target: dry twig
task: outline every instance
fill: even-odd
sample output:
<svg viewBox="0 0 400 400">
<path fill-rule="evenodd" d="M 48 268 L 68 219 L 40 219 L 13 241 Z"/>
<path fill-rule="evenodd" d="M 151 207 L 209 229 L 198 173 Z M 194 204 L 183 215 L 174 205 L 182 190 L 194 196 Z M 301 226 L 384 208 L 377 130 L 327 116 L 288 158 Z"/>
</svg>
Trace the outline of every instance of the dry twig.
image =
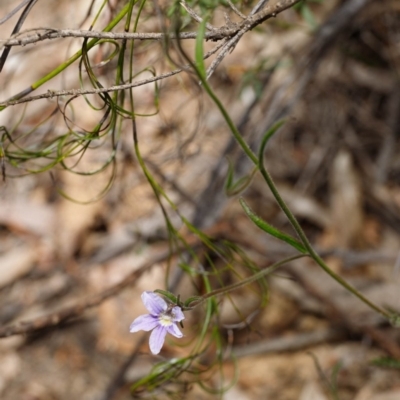
<svg viewBox="0 0 400 400">
<path fill-rule="evenodd" d="M 66 307 L 60 310 L 33 320 L 20 322 L 11 326 L 0 327 L 0 338 L 21 334 L 28 334 L 41 329 L 56 326 L 65 321 L 80 316 L 88 309 L 97 306 L 109 298 L 116 295 L 125 288 L 137 281 L 138 278 L 147 270 L 156 264 L 166 260 L 169 255 L 169 251 L 164 251 L 163 253 L 149 261 L 126 277 L 119 283 L 107 289 L 100 293 L 94 295 L 85 300 L 78 303 L 72 306 Z"/>
<path fill-rule="evenodd" d="M 25 97 L 16 96 L 7 101 L 0 102 L 0 106 L 4 106 L 6 107 L 38 100 L 42 99 L 66 96 L 78 96 L 94 94 L 124 90 L 149 84 L 175 75 L 190 67 L 187 65 L 184 67 L 146 79 L 125 84 L 108 87 L 104 87 L 92 89 L 75 89 L 55 91 L 49 91 L 40 95 Z M 206 59 L 216 52 L 222 45 L 217 45 L 214 49 L 210 50 L 204 57 Z"/>
</svg>

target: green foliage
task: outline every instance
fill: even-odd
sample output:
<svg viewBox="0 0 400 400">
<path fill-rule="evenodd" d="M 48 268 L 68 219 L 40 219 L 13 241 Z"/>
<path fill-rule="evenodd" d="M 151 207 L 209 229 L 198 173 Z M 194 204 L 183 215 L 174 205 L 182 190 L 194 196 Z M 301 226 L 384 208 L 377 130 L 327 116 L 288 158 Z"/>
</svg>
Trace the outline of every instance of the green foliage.
<svg viewBox="0 0 400 400">
<path fill-rule="evenodd" d="M 255 225 L 265 232 L 278 239 L 283 241 L 302 253 L 307 255 L 307 251 L 303 245 L 291 236 L 286 234 L 275 228 L 271 225 L 255 214 L 242 198 L 239 201 L 245 212 Z"/>
<path fill-rule="evenodd" d="M 199 27 L 197 34 L 195 51 L 195 55 L 196 69 L 202 80 L 206 79 L 206 71 L 204 61 L 203 43 L 205 31 L 206 21 L 208 20 L 204 19 L 203 20 Z"/>
<path fill-rule="evenodd" d="M 381 357 L 373 360 L 371 362 L 372 365 L 384 368 L 399 369 L 400 369 L 400 360 L 395 359 L 390 357 Z"/>
<path fill-rule="evenodd" d="M 392 310 L 390 310 L 388 311 L 390 316 L 389 320 L 393 327 L 400 328 L 400 315 L 399 313 Z"/>
<path fill-rule="evenodd" d="M 139 113 L 136 105 L 139 101 L 132 88 L 113 92 L 104 91 L 102 68 L 107 65 L 114 65 L 110 74 L 112 84 L 132 83 L 139 75 L 156 76 L 157 72 L 151 65 L 141 70 L 135 69 L 135 41 L 104 39 L 84 39 L 79 51 L 12 99 L 18 99 L 50 82 L 77 61 L 79 79 L 82 89 L 88 85 L 98 92 L 94 95 L 84 95 L 87 108 L 97 117 L 89 129 L 78 126 L 75 116 L 77 95 L 59 103 L 30 130 L 21 129 L 24 113 L 14 127 L 0 127 L 0 165 L 3 178 L 30 173 L 38 173 L 58 168 L 90 179 L 97 174 L 106 174 L 106 183 L 95 199 L 105 194 L 115 179 L 117 167 L 117 152 L 128 121 L 133 139 L 133 148 L 138 167 L 146 180 L 163 215 L 171 254 L 165 275 L 165 288 L 169 288 L 170 272 L 173 263 L 179 267 L 197 293 L 185 300 L 168 290 L 159 289 L 155 291 L 188 312 L 198 307 L 203 311 L 202 317 L 192 328 L 196 333 L 193 337 L 173 345 L 184 347 L 180 357 L 156 363 L 149 374 L 132 383 L 131 390 L 132 396 L 156 395 L 161 391 L 171 396 L 184 393 L 192 385 L 198 385 L 208 392 L 221 395 L 235 383 L 236 378 L 226 383 L 222 368 L 225 346 L 224 332 L 220 328 L 220 300 L 229 301 L 240 317 L 244 317 L 230 292 L 245 287 L 258 295 L 260 309 L 268 304 L 270 294 L 267 277 L 283 265 L 308 255 L 330 276 L 374 310 L 390 319 L 394 326 L 399 326 L 398 314 L 385 311 L 367 299 L 327 266 L 315 251 L 297 220 L 278 191 L 265 165 L 265 149 L 270 140 L 286 122 L 276 121 L 261 138 L 257 155 L 253 152 L 207 78 L 204 49 L 207 18 L 215 8 L 228 5 L 220 0 L 187 1 L 191 6 L 199 8 L 204 21 L 199 24 L 193 55 L 184 50 L 180 39 L 170 46 L 171 37 L 164 40 L 165 57 L 171 64 L 176 54 L 188 64 L 190 72 L 220 112 L 227 126 L 243 152 L 253 164 L 250 172 L 235 181 L 234 173 L 235 167 L 230 160 L 224 189 L 228 196 L 234 196 L 244 191 L 251 184 L 256 172 L 261 175 L 293 229 L 294 236 L 284 232 L 264 220 L 251 209 L 243 198 L 239 199 L 244 212 L 253 223 L 264 232 L 287 244 L 297 251 L 296 255 L 279 261 L 261 270 L 238 245 L 229 241 L 211 237 L 192 224 L 180 211 L 178 206 L 152 173 L 142 153 L 140 134 L 136 125 L 138 117 L 149 117 L 160 113 L 160 88 L 156 82 L 152 87 L 153 104 L 150 111 Z M 145 17 L 146 6 L 153 12 L 150 2 L 130 0 L 126 3 L 102 30 L 107 33 L 121 24 L 126 32 L 136 32 L 139 24 Z M 251 86 L 258 97 L 262 95 L 262 81 L 279 63 L 264 60 L 244 74 L 243 86 Z M 165 28 L 177 33 L 192 20 L 176 0 L 168 7 Z M 90 153 L 100 149 L 106 152 L 106 156 L 94 169 L 82 170 L 81 161 Z M 308 2 L 300 2 L 297 9 L 312 30 L 318 25 Z M 66 129 L 56 133 L 44 127 L 56 115 L 62 115 Z M 333 370 L 330 378 L 325 378 L 335 399 L 337 395 L 337 375 L 340 368 L 339 364 Z M 101 49 L 104 55 L 100 65 L 92 65 L 91 52 Z M 195 238 L 198 244 L 194 247 L 180 228 Z M 107 2 L 103 2 L 92 22 L 93 27 Z M 397 360 L 380 360 L 391 367 L 398 368 Z M 216 387 L 209 382 L 215 382 L 215 373 L 219 376 L 220 386 Z M 38 141 L 35 136 L 42 129 L 46 131 Z M 227 273 L 234 283 L 227 285 L 225 280 Z M 178 217 L 180 226 L 173 222 L 172 214 Z M 60 188 L 60 193 L 69 198 Z M 15 172 L 9 174 L 8 168 Z"/>
<path fill-rule="evenodd" d="M 234 196 L 244 191 L 251 183 L 253 178 L 257 171 L 257 168 L 253 168 L 250 173 L 240 178 L 234 183 L 234 166 L 228 158 L 228 164 L 229 162 L 227 177 L 225 183 L 225 192 L 228 197 Z"/>
</svg>

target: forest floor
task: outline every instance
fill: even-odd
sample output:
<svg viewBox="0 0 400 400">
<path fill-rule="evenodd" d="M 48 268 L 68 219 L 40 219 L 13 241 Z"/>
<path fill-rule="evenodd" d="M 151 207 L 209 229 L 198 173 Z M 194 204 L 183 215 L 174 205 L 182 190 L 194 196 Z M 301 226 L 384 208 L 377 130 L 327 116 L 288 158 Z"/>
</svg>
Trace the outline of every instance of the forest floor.
<svg viewBox="0 0 400 400">
<path fill-rule="evenodd" d="M 276 118 L 286 117 L 286 122 L 266 149 L 266 166 L 287 203 L 328 265 L 380 306 L 400 312 L 400 8 L 397 0 L 369 1 L 339 30 L 336 21 L 346 21 L 345 1 L 311 2 L 304 13 L 290 9 L 246 35 L 217 69 L 210 82 L 245 137 L 256 147 L 262 135 Z M 79 205 L 99 195 L 110 178 L 110 171 L 87 178 L 60 168 L 34 175 L 3 160 L 6 176 L 0 187 L 0 398 L 6 400 L 128 400 L 130 383 L 146 375 L 157 361 L 183 356 L 191 339 L 198 335 L 198 321 L 204 320 L 204 309 L 192 314 L 185 322 L 183 346 L 167 340 L 160 356 L 150 355 L 147 333 L 129 334 L 129 324 L 145 311 L 139 295 L 146 290 L 165 289 L 165 279 L 179 276 L 176 257 L 169 258 L 169 242 L 163 214 L 135 156 L 130 127 L 127 123 L 118 148 L 116 177 L 110 190 L 100 199 Z M 292 262 L 268 279 L 268 306 L 261 308 L 253 290 L 242 289 L 231 294 L 230 301 L 221 298 L 218 328 L 223 338 L 225 353 L 219 374 L 209 374 L 203 385 L 218 392 L 221 385 L 231 386 L 223 393 L 214 394 L 197 384 L 188 385 L 174 398 L 241 400 L 400 400 L 400 331 L 343 289 L 308 258 Z M 230 150 L 231 135 L 220 113 L 190 78 L 179 75 L 164 80 L 160 87 L 158 115 L 137 119 L 141 150 L 150 171 L 178 206 L 180 213 L 216 241 L 235 243 L 262 269 L 294 252 L 252 225 L 240 206 L 237 195 L 226 196 L 224 189 L 229 157 L 239 178 L 250 171 L 250 163 L 236 150 Z M 79 48 L 79 40 L 68 39 L 12 50 L 0 77 L 1 101 L 23 90 Z M 85 18 L 90 0 L 38 1 L 24 24 L 25 29 L 37 27 L 77 28 Z M 241 193 L 253 210 L 272 225 L 294 234 L 260 175 L 256 174 L 248 188 Z M 0 124 L 26 133 L 57 106 L 56 100 L 48 99 L 8 108 L 0 113 Z M 154 64 L 158 74 L 173 69 L 159 44 L 138 50 L 137 63 L 143 67 Z M 95 114 L 81 97 L 74 102 L 74 122 L 83 128 L 95 121 Z M 40 91 L 79 87 L 77 67 L 42 87 Z M 137 113 L 154 111 L 153 88 L 149 85 L 136 88 Z M 207 259 L 197 237 L 181 224 L 178 214 L 169 213 L 180 234 Z M 96 168 L 108 158 L 107 148 L 100 148 L 83 159 L 81 168 Z M 49 131 L 64 132 L 66 120 L 58 116 L 35 131 L 43 139 Z M 198 293 L 184 278 L 175 289 L 185 298 Z M 16 17 L 0 26 L 0 39 L 9 37 Z M 14 7 L 12 0 L 0 3 L 0 18 Z M 160 29 L 150 17 L 145 31 Z M 325 37 L 323 27 L 332 27 L 333 38 Z M 223 284 L 233 283 L 232 273 L 223 276 Z M 223 24 L 223 11 L 212 22 Z M 158 391 L 153 398 L 167 398 Z"/>
</svg>

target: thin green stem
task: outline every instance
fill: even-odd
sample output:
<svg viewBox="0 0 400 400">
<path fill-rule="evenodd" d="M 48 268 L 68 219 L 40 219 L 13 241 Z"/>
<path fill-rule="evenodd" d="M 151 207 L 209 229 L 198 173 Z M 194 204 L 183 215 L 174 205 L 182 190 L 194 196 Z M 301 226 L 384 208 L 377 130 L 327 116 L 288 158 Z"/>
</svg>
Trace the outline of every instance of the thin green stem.
<svg viewBox="0 0 400 400">
<path fill-rule="evenodd" d="M 300 254 L 298 255 L 292 256 L 278 262 L 265 269 L 262 270 L 246 279 L 226 287 L 225 287 L 209 292 L 202 296 L 190 302 L 187 306 L 183 305 L 181 306 L 183 311 L 191 310 L 196 307 L 200 305 L 210 298 L 230 292 L 255 281 L 274 272 L 278 268 L 287 263 L 295 260 L 309 255 Z"/>
<path fill-rule="evenodd" d="M 371 308 L 386 318 L 392 320 L 393 316 L 380 307 L 369 300 L 356 289 L 346 281 L 330 269 L 315 251 L 297 220 L 288 207 L 280 195 L 270 175 L 266 170 L 264 166 L 264 153 L 265 147 L 269 139 L 276 130 L 271 129 L 269 134 L 265 135 L 260 147 L 259 156 L 257 157 L 247 144 L 238 130 L 224 107 L 207 82 L 206 77 L 202 70 L 204 70 L 204 64 L 200 66 L 194 64 L 186 55 L 182 49 L 181 49 L 184 56 L 192 66 L 205 90 L 217 106 L 222 114 L 230 129 L 234 137 L 250 160 L 259 168 L 261 173 L 269 187 L 278 204 L 283 211 L 311 257 L 325 272 L 345 288 Z M 197 53 L 196 58 L 197 63 L 203 62 Z"/>
<path fill-rule="evenodd" d="M 390 314 L 372 302 L 340 276 L 330 269 L 318 254 L 313 248 L 302 228 L 297 220 L 281 196 L 276 187 L 271 176 L 265 168 L 264 163 L 264 151 L 269 137 L 266 137 L 262 142 L 259 153 L 258 165 L 261 173 L 268 186 L 279 205 L 287 217 L 293 228 L 296 232 L 309 254 L 321 268 L 341 285 L 352 293 L 371 308 L 390 320 Z"/>
</svg>

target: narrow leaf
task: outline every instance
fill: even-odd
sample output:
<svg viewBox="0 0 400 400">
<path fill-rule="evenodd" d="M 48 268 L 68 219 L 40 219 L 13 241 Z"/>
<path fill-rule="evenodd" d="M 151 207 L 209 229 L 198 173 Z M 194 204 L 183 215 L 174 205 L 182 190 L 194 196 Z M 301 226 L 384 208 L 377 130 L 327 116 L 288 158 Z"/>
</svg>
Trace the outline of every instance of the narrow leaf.
<svg viewBox="0 0 400 400">
<path fill-rule="evenodd" d="M 199 74 L 204 80 L 206 77 L 206 71 L 204 63 L 203 41 L 203 40 L 205 33 L 206 19 L 203 19 L 202 23 L 200 24 L 199 29 L 197 33 L 196 44 L 195 52 L 195 56 L 196 66 Z"/>
<path fill-rule="evenodd" d="M 286 121 L 283 119 L 278 121 L 264 134 L 259 151 L 259 165 L 260 169 L 263 164 L 263 157 L 265 148 L 268 141 L 279 129 Z"/>
<path fill-rule="evenodd" d="M 248 217 L 252 220 L 254 224 L 267 233 L 285 242 L 299 251 L 304 254 L 307 254 L 307 250 L 305 248 L 301 243 L 291 236 L 282 232 L 265 221 L 254 213 L 243 199 L 239 199 L 241 205 Z"/>
</svg>

